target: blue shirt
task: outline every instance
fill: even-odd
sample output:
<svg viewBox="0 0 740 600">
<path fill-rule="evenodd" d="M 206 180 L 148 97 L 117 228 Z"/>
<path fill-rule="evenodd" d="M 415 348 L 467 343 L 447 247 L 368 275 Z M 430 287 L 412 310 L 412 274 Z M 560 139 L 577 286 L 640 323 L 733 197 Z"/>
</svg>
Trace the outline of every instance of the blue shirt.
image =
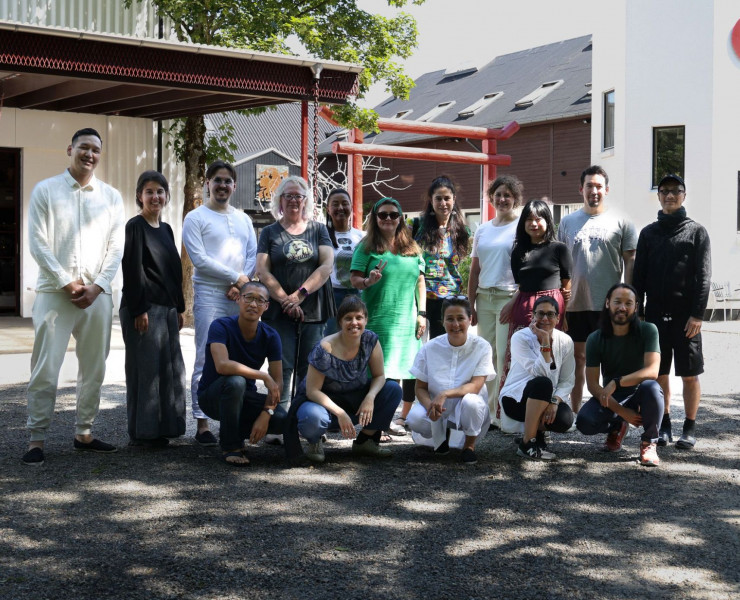
<svg viewBox="0 0 740 600">
<path fill-rule="evenodd" d="M 219 318 L 213 321 L 209 329 L 205 355 L 205 363 L 198 388 L 198 396 L 202 395 L 209 386 L 220 376 L 216 369 L 210 349 L 212 343 L 224 344 L 227 349 L 229 359 L 243 364 L 252 369 L 261 370 L 266 358 L 269 362 L 282 361 L 282 345 L 279 335 L 276 330 L 260 321 L 254 338 L 248 341 L 244 339 L 238 324 L 238 315 Z M 254 379 L 246 379 L 248 391 L 256 392 L 256 385 Z"/>
</svg>

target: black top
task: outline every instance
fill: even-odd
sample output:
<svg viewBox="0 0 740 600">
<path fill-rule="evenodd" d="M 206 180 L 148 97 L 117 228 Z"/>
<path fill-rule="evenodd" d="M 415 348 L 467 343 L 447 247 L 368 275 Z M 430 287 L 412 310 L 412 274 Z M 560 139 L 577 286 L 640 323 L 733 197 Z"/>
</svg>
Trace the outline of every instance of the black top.
<svg viewBox="0 0 740 600">
<path fill-rule="evenodd" d="M 326 225 L 313 221 L 309 221 L 304 232 L 298 235 L 289 234 L 278 221 L 262 229 L 256 253 L 266 253 L 270 259 L 270 271 L 287 294 L 291 294 L 300 288 L 319 265 L 319 246 L 327 246 L 333 249 Z M 308 296 L 301 304 L 306 322 L 324 322 L 335 313 L 333 295 L 330 278 L 326 283 L 318 290 Z M 265 320 L 275 320 L 283 314 L 280 304 L 271 298 L 270 306 L 263 316 Z"/>
<path fill-rule="evenodd" d="M 571 279 L 572 258 L 567 246 L 563 242 L 551 241 L 525 248 L 515 244 L 511 257 L 511 264 L 513 276 L 521 291 L 529 293 L 561 288 L 561 279 Z"/>
<path fill-rule="evenodd" d="M 154 304 L 176 308 L 179 314 L 186 310 L 182 289 L 182 272 L 181 261 L 174 240 L 172 229 L 167 223 L 161 222 L 159 228 L 152 227 L 140 214 L 127 221 L 125 232 L 125 244 L 122 262 L 123 284 L 123 295 L 120 307 L 126 307 L 133 318 L 148 311 L 150 305 Z"/>
<path fill-rule="evenodd" d="M 692 317 L 703 320 L 711 287 L 711 257 L 709 236 L 705 228 L 686 216 L 685 210 L 682 206 L 673 216 L 658 212 L 658 220 L 644 228 L 639 235 L 633 277 L 633 285 L 637 290 L 640 303 L 647 296 L 646 316 L 650 319 L 667 314 L 683 318 Z"/>
</svg>

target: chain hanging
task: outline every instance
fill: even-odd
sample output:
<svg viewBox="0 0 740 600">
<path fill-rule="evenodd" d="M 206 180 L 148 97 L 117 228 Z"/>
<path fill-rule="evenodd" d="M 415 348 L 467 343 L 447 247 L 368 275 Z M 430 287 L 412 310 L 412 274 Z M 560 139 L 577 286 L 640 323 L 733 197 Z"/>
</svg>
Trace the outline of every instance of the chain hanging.
<svg viewBox="0 0 740 600">
<path fill-rule="evenodd" d="M 318 179 L 319 175 L 318 162 L 319 128 L 319 119 L 318 115 L 319 107 L 319 78 L 315 76 L 313 87 L 313 149 L 312 184 L 314 203 L 314 212 L 318 214 L 319 208 L 319 204 L 318 189 L 319 191 Z M 317 218 L 315 213 L 314 218 Z"/>
</svg>

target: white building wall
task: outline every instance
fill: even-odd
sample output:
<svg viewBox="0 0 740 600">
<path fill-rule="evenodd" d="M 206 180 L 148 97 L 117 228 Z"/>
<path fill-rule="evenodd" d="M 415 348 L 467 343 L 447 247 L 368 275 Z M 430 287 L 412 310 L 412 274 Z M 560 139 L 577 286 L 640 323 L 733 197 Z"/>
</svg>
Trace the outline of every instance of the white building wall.
<svg viewBox="0 0 740 600">
<path fill-rule="evenodd" d="M 611 202 L 622 205 L 639 229 L 655 220 L 659 205 L 656 190 L 651 187 L 652 153 L 652 127 L 684 125 L 686 134 L 685 175 L 687 186 L 686 208 L 689 216 L 708 227 L 713 246 L 714 280 L 739 283 L 737 227 L 737 177 L 740 159 L 736 140 L 740 138 L 740 64 L 730 45 L 730 32 L 740 16 L 740 4 L 734 0 L 618 0 L 611 4 L 607 27 L 593 32 L 593 94 L 614 88 L 616 92 L 615 145 L 613 152 L 601 150 L 602 120 L 601 98 L 594 98 L 592 137 L 592 162 L 602 164 L 610 174 Z"/>
</svg>

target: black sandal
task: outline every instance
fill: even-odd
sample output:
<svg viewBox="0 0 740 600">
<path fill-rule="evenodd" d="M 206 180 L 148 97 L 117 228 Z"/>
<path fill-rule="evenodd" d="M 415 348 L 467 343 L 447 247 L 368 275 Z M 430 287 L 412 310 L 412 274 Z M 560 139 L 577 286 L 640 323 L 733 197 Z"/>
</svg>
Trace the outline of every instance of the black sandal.
<svg viewBox="0 0 740 600">
<path fill-rule="evenodd" d="M 240 468 L 247 467 L 251 465 L 251 464 L 244 451 L 242 450 L 234 450 L 236 451 L 225 452 L 221 454 L 220 460 L 226 464 L 233 467 Z M 237 462 L 229 461 L 228 458 L 244 458 L 248 462 Z"/>
</svg>

